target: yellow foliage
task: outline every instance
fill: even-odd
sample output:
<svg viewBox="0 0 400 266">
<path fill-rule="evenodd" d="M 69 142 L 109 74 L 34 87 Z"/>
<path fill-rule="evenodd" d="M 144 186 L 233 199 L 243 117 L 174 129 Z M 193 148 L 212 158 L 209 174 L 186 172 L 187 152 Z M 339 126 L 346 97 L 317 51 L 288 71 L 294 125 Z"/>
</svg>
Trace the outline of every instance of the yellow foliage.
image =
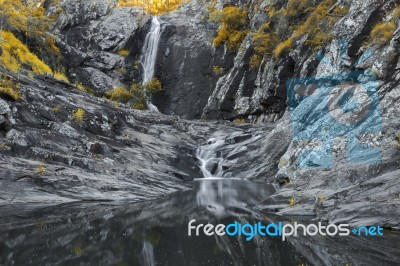
<svg viewBox="0 0 400 266">
<path fill-rule="evenodd" d="M 336 1 L 334 0 L 324 0 L 314 9 L 303 23 L 296 29 L 292 35 L 292 38 L 296 39 L 302 37 L 300 36 L 308 35 L 306 43 L 309 46 L 313 49 L 317 49 L 317 48 L 322 46 L 334 38 L 330 33 L 331 29 L 339 18 L 338 16 L 333 16 L 328 12 L 332 6 Z"/>
<path fill-rule="evenodd" d="M 291 196 L 289 199 L 289 206 L 293 207 L 294 206 L 296 205 L 296 200 L 294 196 Z"/>
<path fill-rule="evenodd" d="M 212 10 L 209 14 L 209 21 L 212 22 L 219 22 L 221 21 L 223 16 L 223 11 L 221 10 L 216 9 Z"/>
<path fill-rule="evenodd" d="M 217 0 L 212 0 L 209 6 L 208 5 L 208 9 L 209 13 L 213 12 L 215 9 L 216 3 L 217 5 Z"/>
<path fill-rule="evenodd" d="M 73 114 L 73 120 L 78 124 L 82 124 L 84 120 L 85 116 L 85 110 L 83 108 L 79 107 Z"/>
<path fill-rule="evenodd" d="M 46 11 L 43 6 L 45 1 L 43 0 L 0 0 L 0 18 L 1 30 L 5 32 L 12 32 L 15 36 L 21 40 L 27 40 L 34 45 L 41 54 L 46 54 L 49 58 L 53 56 L 53 60 L 60 60 L 61 55 L 60 50 L 55 43 L 54 37 L 49 34 L 50 28 L 55 19 L 57 14 L 53 16 L 47 16 Z M 11 58 L 16 55 L 8 54 L 3 57 L 3 61 L 7 61 L 7 68 L 13 72 L 17 72 L 25 62 L 18 62 Z M 29 61 L 37 61 L 38 64 L 30 65 L 33 71 L 41 74 L 50 73 L 50 71 L 42 66 L 37 66 L 42 61 L 37 58 L 30 58 Z M 26 49 L 21 49 L 21 53 L 25 53 L 30 48 L 26 47 Z M 27 56 L 34 53 L 30 52 Z M 1 37 L 0 35 L 0 46 L 1 44 Z M 14 51 L 19 50 L 16 47 Z"/>
<path fill-rule="evenodd" d="M 250 61 L 250 68 L 254 70 L 257 70 L 259 67 L 262 61 L 262 57 L 260 55 L 256 54 L 255 54 L 251 56 Z"/>
<path fill-rule="evenodd" d="M 392 15 L 392 19 L 399 19 L 400 17 L 400 7 L 398 7 L 393 11 Z"/>
<path fill-rule="evenodd" d="M 160 15 L 177 9 L 181 4 L 185 2 L 185 0 L 119 0 L 118 2 L 118 6 L 123 7 L 143 7 L 145 10 L 147 12 L 154 15 Z"/>
<path fill-rule="evenodd" d="M 148 82 L 142 85 L 142 84 L 135 82 L 133 83 L 131 87 L 130 92 L 132 95 L 133 102 L 132 108 L 142 110 L 146 109 L 146 101 L 150 96 L 151 94 L 160 92 L 162 91 L 162 87 L 161 83 L 158 79 L 154 78 Z"/>
<path fill-rule="evenodd" d="M 12 99 L 12 100 L 16 101 L 22 99 L 20 92 L 18 89 L 10 87 L 0 87 L 0 94 L 6 95 Z"/>
<path fill-rule="evenodd" d="M 223 74 L 224 70 L 224 68 L 220 66 L 213 66 L 213 71 L 214 75 L 218 76 L 222 74 Z"/>
<path fill-rule="evenodd" d="M 118 55 L 125 57 L 129 55 L 129 51 L 124 49 L 123 49 L 119 51 L 118 50 Z"/>
<path fill-rule="evenodd" d="M 333 11 L 332 13 L 338 16 L 345 16 L 348 12 L 349 10 L 349 6 L 337 6 Z"/>
<path fill-rule="evenodd" d="M 30 52 L 26 45 L 23 44 L 13 33 L 6 31 L 1 31 L 1 46 L 3 53 L 0 58 L 0 62 L 9 70 L 15 73 L 17 73 L 22 66 L 23 65 L 29 65 L 33 72 L 39 74 L 52 74 L 52 69 L 37 57 L 37 56 Z"/>
<path fill-rule="evenodd" d="M 46 168 L 43 162 L 41 162 L 37 167 L 36 171 L 37 171 L 38 174 L 42 175 L 46 173 Z"/>
<path fill-rule="evenodd" d="M 162 87 L 161 83 L 158 79 L 154 78 L 148 82 L 143 85 L 144 90 L 147 92 L 154 93 L 158 93 L 162 91 Z"/>
<path fill-rule="evenodd" d="M 83 252 L 83 250 L 80 244 L 81 243 L 78 243 L 73 246 L 73 251 L 75 255 L 79 257 L 82 256 Z"/>
<path fill-rule="evenodd" d="M 107 97 L 112 101 L 114 101 L 126 103 L 133 98 L 133 93 L 123 88 L 115 88 L 107 93 Z"/>
<path fill-rule="evenodd" d="M 54 75 L 54 77 L 55 79 L 69 83 L 69 80 L 66 75 L 62 73 L 56 72 Z"/>
<path fill-rule="evenodd" d="M 146 105 L 145 101 L 139 101 L 135 103 L 132 106 L 133 109 L 140 110 L 144 110 L 146 109 Z"/>
<path fill-rule="evenodd" d="M 253 36 L 253 41 L 254 49 L 259 55 L 269 54 L 273 51 L 274 47 L 278 41 L 278 39 L 275 33 L 273 32 L 265 32 L 265 28 L 261 27 Z"/>
<path fill-rule="evenodd" d="M 287 8 L 286 13 L 287 15 L 292 17 L 301 15 L 302 14 L 306 12 L 312 5 L 312 2 L 314 1 L 308 0 L 288 0 Z"/>
<path fill-rule="evenodd" d="M 370 34 L 370 39 L 375 43 L 381 45 L 386 43 L 390 41 L 392 38 L 396 29 L 396 26 L 394 21 L 391 21 L 387 22 L 381 22 L 376 24 L 373 28 Z"/>
<path fill-rule="evenodd" d="M 397 133 L 395 137 L 395 142 L 396 140 L 395 147 L 400 148 L 400 133 Z"/>
<path fill-rule="evenodd" d="M 62 108 L 59 104 L 58 106 L 55 106 L 51 109 L 55 112 L 57 112 L 61 111 Z"/>
<path fill-rule="evenodd" d="M 60 53 L 60 50 L 55 43 L 55 42 L 54 38 L 50 36 L 46 36 L 46 38 L 45 39 L 47 44 L 54 53 Z"/>
<path fill-rule="evenodd" d="M 278 44 L 273 53 L 274 53 L 274 57 L 277 59 L 281 58 L 281 57 L 289 52 L 293 44 L 293 40 L 292 38 L 288 38 L 288 39 Z"/>
<path fill-rule="evenodd" d="M 2 21 L 3 25 L 6 29 L 26 34 L 26 35 L 34 37 L 40 36 L 46 33 L 50 27 L 52 20 L 46 16 L 45 10 L 42 6 L 43 1 L 39 0 L 32 0 L 28 1 L 18 0 L 0 0 L 0 17 Z"/>
<path fill-rule="evenodd" d="M 140 83 L 134 82 L 131 87 L 130 91 L 132 94 L 134 102 L 132 106 L 132 108 L 140 110 L 145 110 L 146 108 L 146 93 L 143 86 Z"/>
<path fill-rule="evenodd" d="M 125 75 L 128 73 L 127 69 L 124 67 L 120 67 L 116 69 L 120 74 Z"/>
<path fill-rule="evenodd" d="M 247 11 L 242 10 L 238 7 L 234 6 L 224 7 L 220 21 L 222 24 L 216 36 L 213 41 L 214 47 L 218 47 L 223 44 L 226 44 L 229 50 L 236 51 L 240 46 L 249 31 L 248 26 L 249 20 Z"/>
<path fill-rule="evenodd" d="M 239 118 L 236 118 L 233 122 L 238 125 L 242 125 L 246 124 L 246 119 L 242 117 L 237 117 Z"/>
<path fill-rule="evenodd" d="M 83 84 L 76 82 L 74 85 L 78 90 L 87 92 L 88 93 L 93 95 L 96 92 L 93 89 L 83 85 Z"/>
</svg>

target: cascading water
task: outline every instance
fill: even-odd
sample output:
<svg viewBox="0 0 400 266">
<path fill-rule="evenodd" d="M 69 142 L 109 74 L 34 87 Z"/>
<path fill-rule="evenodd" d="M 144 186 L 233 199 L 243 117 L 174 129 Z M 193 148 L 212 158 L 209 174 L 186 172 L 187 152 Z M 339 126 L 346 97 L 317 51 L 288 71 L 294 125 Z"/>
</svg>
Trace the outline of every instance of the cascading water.
<svg viewBox="0 0 400 266">
<path fill-rule="evenodd" d="M 143 248 L 141 254 L 142 261 L 142 265 L 147 266 L 153 266 L 155 265 L 155 261 L 154 248 L 152 244 L 147 241 L 144 241 L 143 246 Z"/>
<path fill-rule="evenodd" d="M 142 52 L 141 60 L 140 61 L 143 67 L 142 84 L 149 82 L 154 76 L 156 62 L 158 50 L 161 34 L 161 25 L 159 20 L 157 17 L 153 17 L 150 31 L 147 35 L 145 40 Z M 147 106 L 149 111 L 155 112 L 159 112 L 157 107 L 151 103 L 150 99 L 147 99 Z"/>
<path fill-rule="evenodd" d="M 210 179 L 201 181 L 200 186 L 197 192 L 196 197 L 197 205 L 206 207 L 211 212 L 218 216 L 222 216 L 226 214 L 226 210 L 224 204 L 221 203 L 221 199 L 231 202 L 236 202 L 236 192 L 232 193 L 233 190 L 230 189 L 230 182 L 225 183 L 223 182 L 211 182 L 214 179 L 223 177 L 223 166 L 222 168 L 223 158 L 221 153 L 217 150 L 225 144 L 225 137 L 221 135 L 209 139 L 205 145 L 200 146 L 197 150 L 197 157 L 200 163 L 200 168 L 205 179 Z"/>
<path fill-rule="evenodd" d="M 200 162 L 200 168 L 203 174 L 204 178 L 223 178 L 223 169 L 222 165 L 223 161 L 221 154 L 218 154 L 218 149 L 225 144 L 224 136 L 218 136 L 208 140 L 206 145 L 200 146 L 197 150 L 197 157 Z"/>
</svg>

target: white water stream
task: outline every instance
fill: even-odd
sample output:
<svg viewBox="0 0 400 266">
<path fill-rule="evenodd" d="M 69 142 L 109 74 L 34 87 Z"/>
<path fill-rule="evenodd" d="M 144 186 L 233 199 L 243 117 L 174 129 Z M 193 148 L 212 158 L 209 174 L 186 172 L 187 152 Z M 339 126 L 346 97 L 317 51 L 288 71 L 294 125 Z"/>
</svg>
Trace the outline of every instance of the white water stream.
<svg viewBox="0 0 400 266">
<path fill-rule="evenodd" d="M 197 191 L 196 200 L 198 205 L 206 207 L 211 212 L 218 216 L 222 216 L 226 214 L 225 206 L 221 202 L 234 204 L 236 202 L 237 194 L 234 190 L 231 189 L 231 184 L 229 181 L 225 182 L 208 182 L 205 180 L 200 183 L 199 191 Z M 223 158 L 221 152 L 218 152 L 218 149 L 225 144 L 225 136 L 221 135 L 209 139 L 205 145 L 198 147 L 197 152 L 197 158 L 200 163 L 200 168 L 205 179 L 216 179 L 223 178 L 224 171 L 223 170 Z"/>
<path fill-rule="evenodd" d="M 161 25 L 158 17 L 154 16 L 152 20 L 151 28 L 149 32 L 146 37 L 144 44 L 140 61 L 143 67 L 142 85 L 148 82 L 154 77 L 156 61 L 161 34 Z M 149 111 L 155 112 L 159 112 L 158 108 L 151 103 L 150 99 L 147 99 L 147 106 Z"/>
<path fill-rule="evenodd" d="M 208 140 L 206 145 L 200 146 L 197 150 L 197 157 L 200 162 L 200 168 L 203 174 L 204 178 L 223 178 L 223 169 L 222 165 L 223 161 L 221 154 L 218 154 L 217 149 L 225 144 L 224 136 L 218 136 Z"/>
</svg>

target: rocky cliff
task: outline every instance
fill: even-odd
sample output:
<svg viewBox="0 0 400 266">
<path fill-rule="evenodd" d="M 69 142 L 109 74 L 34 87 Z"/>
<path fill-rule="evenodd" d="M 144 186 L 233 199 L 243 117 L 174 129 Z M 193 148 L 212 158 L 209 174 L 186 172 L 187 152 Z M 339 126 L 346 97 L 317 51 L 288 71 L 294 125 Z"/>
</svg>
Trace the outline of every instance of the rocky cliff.
<svg viewBox="0 0 400 266">
<path fill-rule="evenodd" d="M 145 37 L 149 30 L 151 17 L 141 9 L 116 7 L 116 1 L 87 1 L 65 0 L 60 3 L 62 11 L 52 29 L 63 58 L 62 63 L 70 82 L 63 82 L 48 76 L 39 75 L 32 78 L 25 69 L 14 75 L 0 65 L 1 73 L 20 85 L 23 101 L 15 101 L 3 95 L 0 104 L 1 204 L 36 202 L 41 204 L 80 200 L 150 199 L 189 187 L 193 178 L 202 177 L 196 159 L 196 148 L 211 137 L 222 137 L 225 143 L 215 151 L 223 160 L 223 176 L 272 182 L 280 189 L 258 207 L 280 214 L 318 215 L 320 219 L 357 224 L 378 224 L 399 229 L 399 145 L 400 41 L 399 18 L 394 11 L 399 5 L 398 1 L 369 0 L 365 1 L 308 1 L 313 8 L 305 13 L 290 15 L 287 1 L 224 1 L 191 1 L 171 13 L 161 16 L 162 38 L 158 53 L 155 76 L 163 83 L 164 91 L 152 97 L 161 114 L 132 110 L 129 104 L 117 104 L 101 97 L 112 88 L 130 86 L 133 79 L 140 81 L 142 71 L 139 61 Z M 221 28 L 221 24 L 210 20 L 210 14 L 230 6 L 240 6 L 247 11 L 246 32 L 237 49 L 228 49 L 226 45 L 213 46 L 213 39 Z M 338 101 L 326 107 L 334 88 L 349 89 L 363 107 L 365 97 L 372 99 L 367 117 L 348 126 L 337 125 L 336 120 L 353 118 L 341 110 L 345 102 Z M 392 34 L 382 42 L 371 41 L 371 33 L 378 23 L 393 25 Z M 272 30 L 280 34 L 273 50 L 259 44 L 254 36 L 265 37 Z M 309 19 L 320 23 L 332 18 L 316 35 L 303 24 Z M 80 120 L 74 117 L 79 107 L 85 110 Z M 47 11 L 52 14 L 56 7 L 46 2 Z M 364 146 L 374 146 L 380 153 L 373 152 Z M 78 88 L 90 88 L 91 95 Z M 290 43 L 278 53 L 277 48 Z"/>
<path fill-rule="evenodd" d="M 270 129 L 263 128 L 260 132 L 253 132 L 243 144 L 223 146 L 220 151 L 226 162 L 224 175 L 245 178 L 263 179 L 283 185 L 282 190 L 265 201 L 264 209 L 294 214 L 318 214 L 331 221 L 349 221 L 361 223 L 367 218 L 391 227 L 397 227 L 399 188 L 396 181 L 400 176 L 399 167 L 398 133 L 399 123 L 398 117 L 400 36 L 398 11 L 399 1 L 322 1 L 314 4 L 317 13 L 323 4 L 328 3 L 323 21 L 333 16 L 332 24 L 317 36 L 325 34 L 330 37 L 313 47 L 312 33 L 295 38 L 289 50 L 278 58 L 270 54 L 263 55 L 258 67 L 254 68 L 251 61 L 258 45 L 254 38 L 260 31 L 260 25 L 276 23 L 274 30 L 290 26 L 289 30 L 284 31 L 284 39 L 289 37 L 294 28 L 301 27 L 301 21 L 291 22 L 288 15 L 277 19 L 272 10 L 281 10 L 291 4 L 285 1 L 215 1 L 209 4 L 219 11 L 228 6 L 239 5 L 249 11 L 249 33 L 244 39 L 237 52 L 230 52 L 225 45 L 214 49 L 214 60 L 220 60 L 219 54 L 225 61 L 218 62 L 224 69 L 209 97 L 202 114 L 202 119 L 224 119 L 242 121 L 259 124 L 272 123 Z M 346 117 L 339 104 L 326 110 L 324 105 L 336 88 L 344 90 L 355 85 L 361 90 L 366 90 L 372 102 L 364 103 L 369 113 L 369 119 L 355 122 L 350 126 L 343 128 L 330 119 L 332 113 L 338 119 Z M 383 41 L 372 39 L 374 28 L 383 25 L 393 25 L 390 36 Z M 192 109 L 182 110 L 186 104 L 177 103 L 175 107 L 169 101 L 167 112 L 188 115 Z M 329 147 L 322 147 L 325 154 L 309 152 L 321 148 L 321 130 L 332 136 L 328 138 Z M 200 37 L 195 34 L 187 36 L 189 43 L 195 40 L 202 44 L 205 39 L 213 42 L 206 30 Z M 367 160 L 376 156 L 363 149 L 368 146 L 377 148 L 381 151 L 378 161 L 372 163 Z M 289 98 L 291 93 L 301 85 L 307 97 Z M 189 85 L 180 92 L 168 90 L 181 100 Z M 206 95 L 205 86 L 195 83 L 196 90 Z M 202 25 L 210 16 L 201 17 L 198 11 L 200 19 L 195 25 Z M 329 158 L 330 164 L 327 168 L 320 158 Z M 191 7 L 205 5 L 200 1 L 193 1 Z M 356 90 L 355 97 L 362 100 L 362 92 Z M 290 199 L 294 200 L 296 206 L 287 207 Z M 304 24 L 316 27 L 325 26 L 321 24 Z M 318 21 L 318 17 L 311 13 L 310 17 Z M 178 65 L 183 65 L 178 55 Z M 232 65 L 230 58 L 235 55 Z M 204 48 L 193 51 L 199 53 Z M 201 64 L 202 59 L 194 61 Z M 384 27 L 379 31 L 388 31 Z"/>
</svg>

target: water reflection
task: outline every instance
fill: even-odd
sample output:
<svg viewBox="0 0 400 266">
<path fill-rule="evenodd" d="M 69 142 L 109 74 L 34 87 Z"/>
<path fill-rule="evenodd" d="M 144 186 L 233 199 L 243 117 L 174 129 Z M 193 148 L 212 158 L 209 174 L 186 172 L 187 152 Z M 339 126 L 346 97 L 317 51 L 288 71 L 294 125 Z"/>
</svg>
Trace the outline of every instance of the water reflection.
<svg viewBox="0 0 400 266">
<path fill-rule="evenodd" d="M 137 203 L 83 203 L 41 208 L 15 207 L 0 208 L 0 265 L 169 265 L 173 266 L 186 265 L 296 265 L 387 265 L 399 265 L 400 252 L 398 245 L 400 237 L 397 233 L 389 232 L 382 238 L 368 238 L 294 237 L 283 243 L 279 238 L 257 237 L 248 243 L 243 237 L 208 237 L 203 235 L 189 237 L 187 233 L 187 224 L 192 218 L 202 223 L 229 223 L 235 220 L 243 223 L 255 221 L 274 222 L 286 219 L 257 212 L 253 208 L 255 204 L 274 191 L 272 186 L 264 184 L 237 180 L 207 179 L 195 181 L 192 191 L 178 193 L 157 201 Z"/>
</svg>

